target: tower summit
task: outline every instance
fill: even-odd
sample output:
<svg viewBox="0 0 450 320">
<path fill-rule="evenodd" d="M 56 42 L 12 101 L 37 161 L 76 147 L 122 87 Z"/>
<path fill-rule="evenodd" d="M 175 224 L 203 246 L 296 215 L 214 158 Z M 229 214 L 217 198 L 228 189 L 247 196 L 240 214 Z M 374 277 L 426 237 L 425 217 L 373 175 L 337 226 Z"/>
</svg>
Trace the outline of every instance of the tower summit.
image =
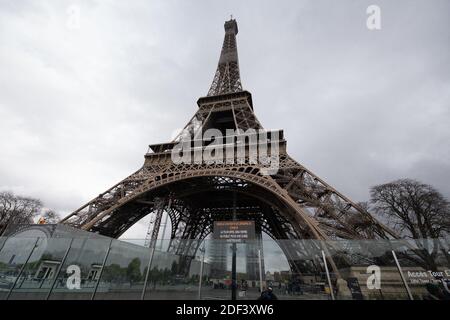
<svg viewBox="0 0 450 320">
<path fill-rule="evenodd" d="M 242 86 L 240 76 L 238 57 L 236 40 L 236 36 L 238 32 L 238 27 L 235 19 L 230 20 L 225 22 L 224 26 L 225 30 L 225 35 L 218 65 L 212 84 L 207 95 L 212 96 L 242 91 Z"/>
</svg>

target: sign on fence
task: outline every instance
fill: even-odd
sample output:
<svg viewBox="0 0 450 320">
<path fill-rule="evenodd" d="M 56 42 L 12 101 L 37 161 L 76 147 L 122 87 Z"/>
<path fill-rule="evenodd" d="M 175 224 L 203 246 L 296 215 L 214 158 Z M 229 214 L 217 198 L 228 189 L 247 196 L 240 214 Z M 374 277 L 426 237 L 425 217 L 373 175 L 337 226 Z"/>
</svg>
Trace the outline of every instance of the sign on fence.
<svg viewBox="0 0 450 320">
<path fill-rule="evenodd" d="M 251 240 L 255 239 L 255 225 L 254 221 L 241 220 L 239 221 L 215 221 L 214 224 L 213 234 L 213 238 L 217 240 L 227 240 L 230 242 L 239 242 L 247 240 Z"/>
</svg>

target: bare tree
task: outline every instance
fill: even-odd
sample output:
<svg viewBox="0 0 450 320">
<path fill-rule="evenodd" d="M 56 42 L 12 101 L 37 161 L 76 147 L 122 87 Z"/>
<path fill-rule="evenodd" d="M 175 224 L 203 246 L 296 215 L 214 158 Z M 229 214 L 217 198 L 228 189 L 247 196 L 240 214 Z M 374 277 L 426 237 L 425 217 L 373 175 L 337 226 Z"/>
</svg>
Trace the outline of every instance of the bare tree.
<svg viewBox="0 0 450 320">
<path fill-rule="evenodd" d="M 375 212 L 387 218 L 387 222 L 404 237 L 416 239 L 423 238 L 438 238 L 448 235 L 450 231 L 450 204 L 438 191 L 431 186 L 411 179 L 402 179 L 388 183 L 373 187 L 370 192 L 371 198 L 371 202 L 374 206 Z"/>
<path fill-rule="evenodd" d="M 33 219 L 41 212 L 42 207 L 42 203 L 40 200 L 28 197 L 18 196 L 15 195 L 11 192 L 0 192 L 0 234 L 3 232 L 7 225 L 12 224 L 24 224 L 33 223 Z"/>
<path fill-rule="evenodd" d="M 370 191 L 371 203 L 375 212 L 405 239 L 415 239 L 412 241 L 416 244 L 417 250 L 412 250 L 411 254 L 404 254 L 404 257 L 426 268 L 437 269 L 436 262 L 438 252 L 444 250 L 440 243 L 439 238 L 447 237 L 450 231 L 450 205 L 443 195 L 431 186 L 412 179 L 403 179 L 372 187 Z"/>
</svg>

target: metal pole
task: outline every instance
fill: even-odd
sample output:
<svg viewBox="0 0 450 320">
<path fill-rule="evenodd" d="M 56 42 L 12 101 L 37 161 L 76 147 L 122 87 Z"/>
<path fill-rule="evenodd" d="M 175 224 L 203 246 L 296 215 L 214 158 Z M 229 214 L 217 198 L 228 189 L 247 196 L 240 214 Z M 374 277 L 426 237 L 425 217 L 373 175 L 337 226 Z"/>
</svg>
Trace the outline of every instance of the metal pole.
<svg viewBox="0 0 450 320">
<path fill-rule="evenodd" d="M 403 283 L 405 287 L 410 300 L 414 300 L 413 296 L 412 295 L 408 285 L 405 278 L 404 277 L 402 270 L 397 258 L 396 254 L 394 250 L 391 251 L 393 256 L 399 273 L 401 277 Z"/>
<path fill-rule="evenodd" d="M 168 221 L 168 218 L 169 216 L 166 210 L 166 213 L 164 223 L 162 234 L 160 241 L 160 245 L 159 247 L 161 252 L 163 249 L 163 244 L 165 237 L 166 229 Z M 169 205 L 170 207 L 170 204 Z"/>
<path fill-rule="evenodd" d="M 20 270 L 18 275 L 15 280 L 12 287 L 11 288 L 8 293 L 6 300 L 10 300 L 9 299 L 11 295 L 12 291 L 16 285 L 27 264 L 33 253 L 35 248 L 37 247 L 37 244 L 39 240 L 39 238 L 37 238 L 36 241 L 35 241 L 32 249 L 26 260 L 22 266 Z"/>
<path fill-rule="evenodd" d="M 236 274 L 236 252 L 237 250 L 236 243 L 233 243 L 232 246 L 232 274 L 231 289 L 232 291 L 231 300 L 236 300 L 236 281 L 237 283 Z"/>
<path fill-rule="evenodd" d="M 141 300 L 144 300 L 146 291 L 149 274 L 153 258 L 154 254 L 155 248 L 152 248 L 152 250 L 147 267 L 147 269 L 144 282 L 143 289 L 141 295 Z"/>
<path fill-rule="evenodd" d="M 203 271 L 204 263 L 205 251 L 205 247 L 202 247 L 204 248 L 199 250 L 202 252 L 202 258 L 200 268 L 200 277 L 199 282 L 198 295 L 198 299 L 201 300 L 201 293 L 202 283 Z"/>
<path fill-rule="evenodd" d="M 260 292 L 264 291 L 263 290 L 263 285 L 262 270 L 262 266 L 261 251 L 262 250 L 258 249 L 258 253 L 259 267 L 260 286 Z"/>
<path fill-rule="evenodd" d="M 237 283 L 236 274 L 236 252 L 237 250 L 236 243 L 232 243 L 232 276 L 231 289 L 232 291 L 231 296 L 231 300 L 236 300 L 236 281 Z M 236 191 L 233 191 L 233 221 L 237 221 L 236 214 Z"/>
<path fill-rule="evenodd" d="M 330 277 L 328 268 L 326 259 L 325 254 L 323 250 L 321 250 L 326 273 L 328 282 L 328 284 L 330 288 L 331 299 L 334 300 L 335 300 L 334 294 L 333 292 L 333 288 L 331 283 L 331 279 Z"/>
<path fill-rule="evenodd" d="M 49 298 L 52 292 L 57 281 L 58 277 L 67 257 L 72 245 L 74 238 L 72 238 L 64 255 L 61 262 L 60 266 L 59 266 L 54 279 L 52 283 L 48 293 L 45 300 L 49 300 Z"/>
<path fill-rule="evenodd" d="M 94 290 L 91 296 L 91 300 L 94 300 L 99 284 L 100 283 L 104 268 L 106 262 L 110 252 L 112 246 L 112 242 L 113 240 L 112 238 L 109 244 L 108 249 L 103 260 L 102 265 L 97 282 L 96 283 Z"/>
<path fill-rule="evenodd" d="M 164 225 L 163 230 L 162 237 L 160 241 L 160 251 L 163 251 L 163 242 L 165 239 L 165 235 L 168 221 L 169 215 L 169 210 L 171 209 L 172 201 L 172 196 L 169 196 L 168 206 L 167 207 L 165 211 L 166 216 L 165 217 Z"/>
</svg>

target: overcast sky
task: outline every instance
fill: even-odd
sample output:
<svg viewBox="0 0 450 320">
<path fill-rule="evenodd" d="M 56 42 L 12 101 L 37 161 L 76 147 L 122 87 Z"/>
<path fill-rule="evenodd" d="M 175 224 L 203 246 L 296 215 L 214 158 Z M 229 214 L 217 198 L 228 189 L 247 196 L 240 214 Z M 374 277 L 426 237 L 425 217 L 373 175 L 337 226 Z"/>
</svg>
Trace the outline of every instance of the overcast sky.
<svg viewBox="0 0 450 320">
<path fill-rule="evenodd" d="M 207 93 L 215 71 L 224 35 L 223 23 L 233 14 L 239 24 L 238 49 L 243 87 L 252 92 L 256 115 L 266 128 L 285 130 L 289 153 L 299 162 L 355 201 L 368 200 L 369 187 L 400 178 L 414 178 L 437 187 L 445 196 L 450 197 L 450 2 L 446 0 L 400 1 L 357 0 L 301 1 L 166 1 L 50 1 L 0 0 L 0 189 L 39 198 L 64 216 L 135 171 L 142 165 L 148 144 L 169 141 L 175 129 L 184 126 L 197 109 L 196 100 Z M 381 8 L 381 30 L 367 30 L 367 6 L 375 4 Z M 133 236 L 144 236 L 141 227 Z M 78 26 L 75 17 L 77 9 L 80 13 Z"/>
</svg>

